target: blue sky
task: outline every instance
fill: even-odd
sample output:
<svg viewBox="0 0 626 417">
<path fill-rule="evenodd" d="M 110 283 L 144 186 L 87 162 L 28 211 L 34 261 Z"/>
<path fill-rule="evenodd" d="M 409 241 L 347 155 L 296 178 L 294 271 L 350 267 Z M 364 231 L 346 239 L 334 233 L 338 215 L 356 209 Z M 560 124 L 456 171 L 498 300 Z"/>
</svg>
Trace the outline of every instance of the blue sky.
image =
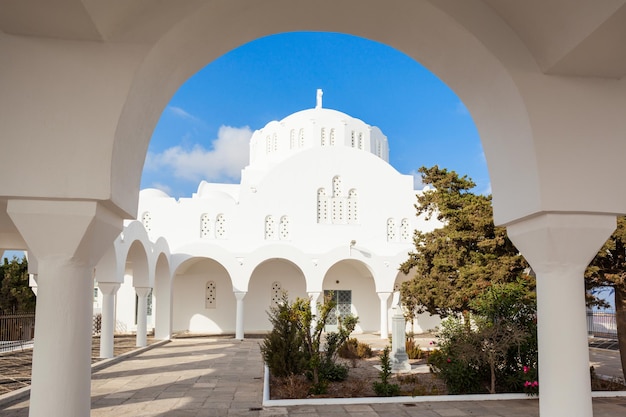
<svg viewBox="0 0 626 417">
<path fill-rule="evenodd" d="M 214 61 L 192 77 L 178 90 L 164 110 L 153 134 L 143 173 L 141 188 L 159 188 L 174 197 L 190 197 L 202 179 L 212 182 L 239 182 L 241 169 L 248 163 L 248 140 L 253 131 L 300 110 L 314 107 L 317 87 L 323 89 L 323 106 L 344 112 L 382 130 L 389 140 L 391 164 L 401 173 L 414 175 L 420 166 L 438 165 L 471 177 L 477 184 L 476 193 L 490 193 L 490 182 L 479 137 L 470 114 L 456 95 L 431 72 L 404 54 L 385 45 L 354 36 L 326 33 L 291 33 L 266 37 L 241 46 Z"/>
</svg>

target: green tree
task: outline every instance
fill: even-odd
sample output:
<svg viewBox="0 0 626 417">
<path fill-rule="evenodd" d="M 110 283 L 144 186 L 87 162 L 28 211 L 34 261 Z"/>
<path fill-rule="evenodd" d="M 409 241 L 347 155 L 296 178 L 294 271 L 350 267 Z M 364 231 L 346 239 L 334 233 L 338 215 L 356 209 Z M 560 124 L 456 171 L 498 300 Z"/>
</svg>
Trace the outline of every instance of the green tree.
<svg viewBox="0 0 626 417">
<path fill-rule="evenodd" d="M 585 281 L 588 294 L 593 294 L 594 290 L 603 287 L 610 287 L 613 289 L 618 340 L 622 367 L 625 370 L 624 375 L 626 378 L 626 217 L 621 216 L 617 220 L 617 227 L 612 235 L 603 246 L 590 264 L 585 273 Z M 605 305 L 602 301 L 592 297 L 588 300 L 590 305 Z"/>
<path fill-rule="evenodd" d="M 2 279 L 0 283 L 0 314 L 10 314 L 24 312 L 32 312 L 35 308 L 36 297 L 29 286 L 28 267 L 28 263 L 25 257 L 21 259 L 14 257 L 10 260 L 4 257 L 3 263 L 0 267 L 0 276 Z"/>
<path fill-rule="evenodd" d="M 431 168 L 421 167 L 422 182 L 432 188 L 418 196 L 416 205 L 417 215 L 424 215 L 427 219 L 435 217 L 443 223 L 443 227 L 425 233 L 416 231 L 414 238 L 415 249 L 400 268 L 405 274 L 414 274 L 414 278 L 403 285 L 402 291 L 403 305 L 410 310 L 411 316 L 424 311 L 444 317 L 453 314 L 468 314 L 473 311 L 472 301 L 482 294 L 492 283 L 514 282 L 522 276 L 528 265 L 508 238 L 505 229 L 494 225 L 491 201 L 491 196 L 477 195 L 470 191 L 476 184 L 466 176 L 461 177 L 455 172 L 435 166 Z"/>
</svg>

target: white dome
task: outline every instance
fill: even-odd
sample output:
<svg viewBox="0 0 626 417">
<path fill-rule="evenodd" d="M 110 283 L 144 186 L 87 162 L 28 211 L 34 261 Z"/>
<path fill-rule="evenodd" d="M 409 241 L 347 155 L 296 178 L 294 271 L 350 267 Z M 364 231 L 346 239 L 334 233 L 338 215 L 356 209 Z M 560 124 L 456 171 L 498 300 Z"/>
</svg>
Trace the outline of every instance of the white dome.
<svg viewBox="0 0 626 417">
<path fill-rule="evenodd" d="M 303 150 L 319 147 L 349 147 L 364 151 L 369 152 L 388 162 L 388 148 L 387 137 L 376 127 L 367 124 L 342 112 L 321 107 L 321 100 L 318 95 L 318 103 L 317 107 L 300 111 L 290 115 L 279 121 L 273 121 L 269 123 L 262 129 L 255 131 L 250 141 L 250 168 L 262 169 L 275 164 Z"/>
</svg>

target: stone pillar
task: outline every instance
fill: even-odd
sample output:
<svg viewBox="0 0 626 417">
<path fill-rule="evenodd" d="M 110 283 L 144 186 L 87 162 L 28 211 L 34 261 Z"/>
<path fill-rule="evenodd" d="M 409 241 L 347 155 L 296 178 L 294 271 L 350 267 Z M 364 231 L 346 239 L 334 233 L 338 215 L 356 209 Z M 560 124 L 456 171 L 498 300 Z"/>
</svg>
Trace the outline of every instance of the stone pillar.
<svg viewBox="0 0 626 417">
<path fill-rule="evenodd" d="M 115 320 L 115 299 L 117 291 L 120 287 L 120 283 L 98 282 L 98 286 L 103 296 L 103 300 L 101 318 L 100 354 L 100 358 L 114 358 L 114 342 Z"/>
<path fill-rule="evenodd" d="M 236 299 L 236 322 L 235 339 L 242 340 L 244 339 L 244 298 L 247 292 L 239 291 L 234 292 Z"/>
<path fill-rule="evenodd" d="M 150 292 L 151 288 L 147 287 L 136 287 L 135 290 L 138 296 L 137 317 L 136 345 L 138 347 L 143 347 L 147 346 L 147 297 Z"/>
<path fill-rule="evenodd" d="M 392 350 L 390 355 L 392 367 L 392 371 L 398 372 L 409 371 L 411 370 L 411 366 L 409 362 L 405 344 L 406 338 L 406 322 L 400 302 L 400 293 L 395 291 L 392 303 L 393 307 L 392 326 Z"/>
<path fill-rule="evenodd" d="M 537 277 L 538 343 L 539 354 L 540 415 L 554 417 L 588 417 L 593 415 L 590 382 L 584 282 L 584 270 L 616 227 L 615 216 L 608 215 L 547 213 L 539 215 L 507 226 L 509 237 L 531 265 Z"/>
<path fill-rule="evenodd" d="M 388 325 L 388 299 L 392 292 L 377 292 L 378 296 L 380 300 L 380 339 L 388 339 L 388 332 L 389 334 Z"/>
<path fill-rule="evenodd" d="M 36 310 L 35 344 L 33 355 L 29 417 L 45 417 L 89 416 L 91 405 L 90 391 L 91 383 L 91 355 L 93 296 L 93 270 L 98 260 L 122 229 L 122 219 L 96 201 L 42 200 L 9 200 L 6 211 L 38 261 L 38 292 Z"/>
<path fill-rule="evenodd" d="M 317 305 L 319 297 L 321 293 L 322 292 L 315 292 L 308 292 L 308 295 L 310 299 L 311 310 L 312 316 L 316 317 L 318 313 L 317 309 Z"/>
</svg>

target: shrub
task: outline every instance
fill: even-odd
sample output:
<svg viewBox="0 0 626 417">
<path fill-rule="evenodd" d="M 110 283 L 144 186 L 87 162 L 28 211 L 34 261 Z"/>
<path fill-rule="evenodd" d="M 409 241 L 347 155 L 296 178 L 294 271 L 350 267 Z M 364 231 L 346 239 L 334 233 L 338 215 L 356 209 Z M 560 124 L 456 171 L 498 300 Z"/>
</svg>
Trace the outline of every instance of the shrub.
<svg viewBox="0 0 626 417">
<path fill-rule="evenodd" d="M 420 359 L 422 354 L 419 344 L 416 344 L 414 338 L 410 336 L 406 339 L 405 347 L 406 351 L 406 352 L 410 360 L 411 359 Z"/>
<path fill-rule="evenodd" d="M 270 322 L 272 323 L 272 329 L 270 333 L 266 335 L 260 347 L 263 358 L 274 377 L 288 377 L 294 375 L 302 374 L 306 368 L 307 359 L 305 353 L 302 349 L 302 337 L 298 323 L 297 324 L 298 317 L 294 309 L 294 304 L 290 303 L 285 294 L 280 302 L 268 312 Z"/>
<path fill-rule="evenodd" d="M 373 354 L 370 345 L 359 341 L 355 338 L 349 338 L 338 350 L 338 355 L 345 359 L 360 359 L 372 357 Z"/>
<path fill-rule="evenodd" d="M 377 396 L 382 396 L 386 397 L 397 396 L 400 392 L 400 388 L 398 384 L 393 384 L 389 383 L 389 378 L 391 374 L 391 361 L 389 355 L 390 348 L 388 346 L 383 349 L 381 360 L 381 370 L 379 374 L 381 381 L 377 381 L 373 382 L 373 388 Z"/>
</svg>

